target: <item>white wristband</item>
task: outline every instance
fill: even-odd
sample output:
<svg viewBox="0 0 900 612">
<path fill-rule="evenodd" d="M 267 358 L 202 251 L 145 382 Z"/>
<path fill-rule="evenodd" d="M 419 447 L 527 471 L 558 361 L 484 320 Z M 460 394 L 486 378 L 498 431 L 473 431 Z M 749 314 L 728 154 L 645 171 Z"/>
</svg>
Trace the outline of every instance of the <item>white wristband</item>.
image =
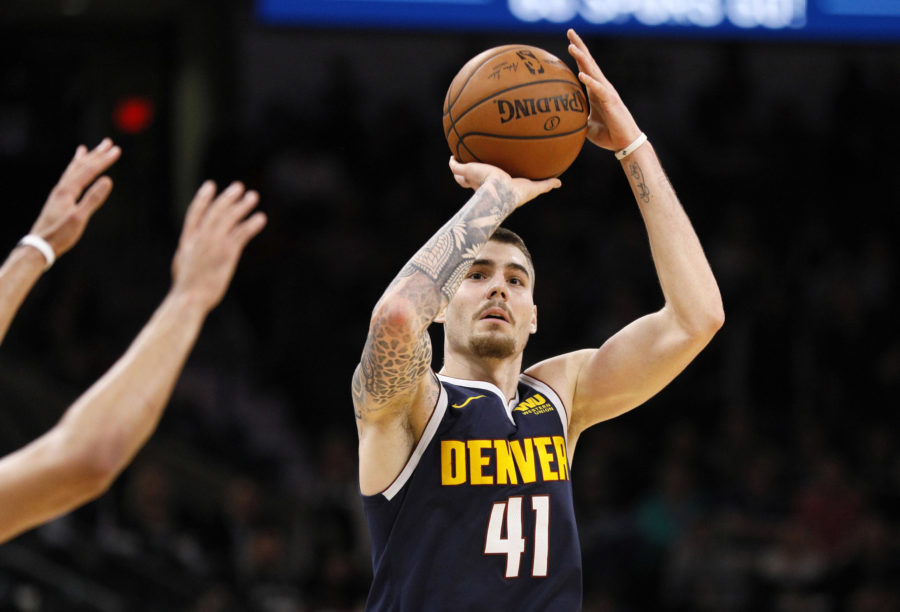
<svg viewBox="0 0 900 612">
<path fill-rule="evenodd" d="M 616 160 L 621 160 L 628 156 L 648 140 L 646 134 L 642 132 L 633 142 L 623 149 L 615 153 Z"/>
<path fill-rule="evenodd" d="M 49 269 L 55 261 L 56 257 L 53 248 L 42 237 L 32 234 L 28 234 L 21 239 L 18 244 L 23 245 L 30 246 L 38 250 L 44 257 L 46 261 L 45 270 Z"/>
</svg>

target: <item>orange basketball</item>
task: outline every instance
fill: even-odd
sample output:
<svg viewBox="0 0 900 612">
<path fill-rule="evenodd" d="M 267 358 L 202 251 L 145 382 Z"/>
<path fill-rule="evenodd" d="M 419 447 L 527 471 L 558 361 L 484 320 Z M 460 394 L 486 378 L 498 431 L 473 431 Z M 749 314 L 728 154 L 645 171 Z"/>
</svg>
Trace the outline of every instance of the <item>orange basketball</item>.
<svg viewBox="0 0 900 612">
<path fill-rule="evenodd" d="M 444 133 L 453 155 L 461 162 L 478 161 L 498 166 L 513 176 L 540 179 L 557 176 L 567 169 L 577 156 L 585 139 L 589 109 L 581 84 L 571 70 L 555 56 L 540 48 L 524 45 L 505 45 L 484 51 L 467 62 L 452 81 L 445 97 L 443 112 Z"/>
</svg>

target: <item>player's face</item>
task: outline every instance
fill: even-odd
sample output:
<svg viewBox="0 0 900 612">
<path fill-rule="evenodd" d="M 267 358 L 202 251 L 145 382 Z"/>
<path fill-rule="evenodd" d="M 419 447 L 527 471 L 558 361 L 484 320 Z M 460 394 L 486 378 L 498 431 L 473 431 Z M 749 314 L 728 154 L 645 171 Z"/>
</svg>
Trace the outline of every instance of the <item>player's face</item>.
<svg viewBox="0 0 900 612">
<path fill-rule="evenodd" d="M 443 319 L 447 341 L 456 352 L 469 353 L 476 357 L 501 359 L 518 355 L 524 348 L 529 335 L 536 331 L 537 321 L 532 289 L 533 273 L 524 254 L 514 245 L 490 241 L 481 250 L 455 295 L 448 305 Z"/>
</svg>

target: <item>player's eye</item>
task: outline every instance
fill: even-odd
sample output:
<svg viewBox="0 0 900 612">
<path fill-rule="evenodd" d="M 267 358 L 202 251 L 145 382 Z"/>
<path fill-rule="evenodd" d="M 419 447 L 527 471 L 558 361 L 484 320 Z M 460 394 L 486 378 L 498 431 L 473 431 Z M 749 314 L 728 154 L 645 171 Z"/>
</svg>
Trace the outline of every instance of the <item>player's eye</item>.
<svg viewBox="0 0 900 612">
<path fill-rule="evenodd" d="M 519 277 L 511 277 L 509 281 L 511 284 L 518 285 L 523 285 L 524 281 Z"/>
<path fill-rule="evenodd" d="M 481 280 L 485 278 L 483 273 L 479 272 L 475 271 L 477 272 L 471 272 L 468 277 L 474 280 Z"/>
</svg>

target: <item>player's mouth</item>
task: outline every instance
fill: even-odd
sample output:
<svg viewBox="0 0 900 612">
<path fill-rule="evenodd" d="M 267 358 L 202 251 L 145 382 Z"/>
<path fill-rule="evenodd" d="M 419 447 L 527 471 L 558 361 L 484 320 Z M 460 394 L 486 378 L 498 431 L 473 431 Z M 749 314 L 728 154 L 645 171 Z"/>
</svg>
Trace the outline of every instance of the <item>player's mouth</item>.
<svg viewBox="0 0 900 612">
<path fill-rule="evenodd" d="M 511 323 L 511 316 L 506 310 L 500 307 L 491 307 L 481 313 L 479 320 L 491 320 L 502 321 L 507 323 Z"/>
</svg>

